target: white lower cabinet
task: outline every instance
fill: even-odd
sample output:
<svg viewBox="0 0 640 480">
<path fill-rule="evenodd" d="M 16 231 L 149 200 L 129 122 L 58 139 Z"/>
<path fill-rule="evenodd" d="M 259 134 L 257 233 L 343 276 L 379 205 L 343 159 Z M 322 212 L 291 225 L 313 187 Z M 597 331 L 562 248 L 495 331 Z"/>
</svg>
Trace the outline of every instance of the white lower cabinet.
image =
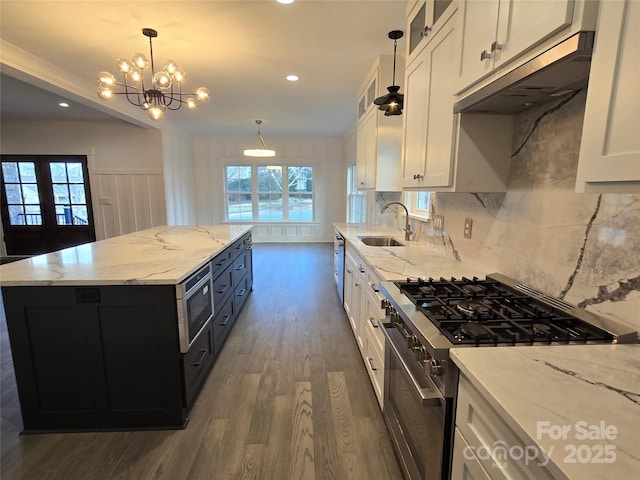
<svg viewBox="0 0 640 480">
<path fill-rule="evenodd" d="M 473 450 L 468 444 L 456 426 L 454 436 L 453 458 L 452 467 L 452 472 L 451 476 L 452 480 L 490 480 L 491 478 L 487 473 L 478 459 Z"/>
<path fill-rule="evenodd" d="M 591 66 L 576 183 L 576 191 L 582 193 L 640 193 L 640 91 L 637 86 L 640 75 L 640 56 L 638 52 L 640 44 L 640 3 L 636 0 L 600 1 L 597 32 Z"/>
<path fill-rule="evenodd" d="M 376 291 L 380 279 L 374 269 L 364 261 L 357 251 L 348 245 L 346 251 L 344 293 L 344 306 L 368 374 L 382 410 L 383 404 L 384 382 L 384 334 L 378 326 L 378 320 L 385 319 L 385 313 L 381 306 L 381 299 Z"/>
<path fill-rule="evenodd" d="M 531 449 L 531 444 L 517 436 L 514 430 L 487 401 L 467 377 L 461 374 L 459 382 L 452 467 L 452 479 L 477 479 L 514 480 L 518 479 L 537 480 L 550 480 L 557 477 L 550 469 L 555 467 L 542 456 L 540 449 Z M 522 451 L 537 453 L 535 458 L 524 459 L 522 455 L 515 454 Z"/>
</svg>

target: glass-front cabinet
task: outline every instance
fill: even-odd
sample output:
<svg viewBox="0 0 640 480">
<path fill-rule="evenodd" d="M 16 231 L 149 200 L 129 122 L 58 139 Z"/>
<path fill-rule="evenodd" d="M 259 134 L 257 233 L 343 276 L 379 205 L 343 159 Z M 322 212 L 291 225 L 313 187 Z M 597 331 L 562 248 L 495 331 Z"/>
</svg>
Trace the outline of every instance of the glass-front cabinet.
<svg viewBox="0 0 640 480">
<path fill-rule="evenodd" d="M 407 28 L 408 32 L 407 51 L 407 63 L 411 60 L 410 56 L 423 39 L 438 30 L 443 22 L 439 22 L 443 14 L 452 3 L 452 0 L 414 0 L 407 3 L 407 13 L 408 23 Z"/>
</svg>

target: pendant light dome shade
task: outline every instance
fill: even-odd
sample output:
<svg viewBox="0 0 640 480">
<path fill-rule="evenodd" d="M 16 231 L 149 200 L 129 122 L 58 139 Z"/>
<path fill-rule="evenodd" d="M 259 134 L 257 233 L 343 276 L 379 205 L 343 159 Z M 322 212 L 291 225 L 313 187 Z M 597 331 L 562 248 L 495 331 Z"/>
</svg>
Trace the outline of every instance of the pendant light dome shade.
<svg viewBox="0 0 640 480">
<path fill-rule="evenodd" d="M 404 104 L 404 95 L 399 92 L 400 87 L 395 84 L 396 57 L 397 49 L 397 40 L 403 37 L 403 31 L 396 30 L 389 32 L 388 37 L 394 41 L 394 49 L 392 86 L 386 87 L 389 93 L 375 99 L 374 104 L 378 106 L 379 110 L 385 111 L 385 116 L 401 115 Z"/>
<path fill-rule="evenodd" d="M 243 152 L 245 156 L 256 157 L 274 157 L 276 152 L 273 150 L 267 148 L 264 140 L 261 134 L 260 130 L 261 120 L 254 120 L 257 125 L 257 135 L 260 141 L 260 145 L 256 148 L 252 148 L 246 149 Z"/>
</svg>

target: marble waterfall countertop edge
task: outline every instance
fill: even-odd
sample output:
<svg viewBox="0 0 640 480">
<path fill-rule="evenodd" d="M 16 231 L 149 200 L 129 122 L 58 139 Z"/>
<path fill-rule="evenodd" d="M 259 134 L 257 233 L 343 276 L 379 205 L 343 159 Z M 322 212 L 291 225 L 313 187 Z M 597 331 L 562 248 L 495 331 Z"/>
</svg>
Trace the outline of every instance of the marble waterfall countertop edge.
<svg viewBox="0 0 640 480">
<path fill-rule="evenodd" d="M 584 479 L 636 478 L 640 470 L 640 344 L 622 345 L 531 346 L 496 348 L 453 348 L 450 355 L 463 373 L 526 445 L 535 445 L 542 448 L 550 456 L 559 478 Z M 605 455 L 599 456 L 601 446 L 614 454 L 612 463 L 603 463 Z M 553 436 L 560 429 L 564 429 L 566 434 Z M 582 438 L 587 430 L 593 438 Z"/>
<path fill-rule="evenodd" d="M 0 286 L 63 286 L 86 285 L 175 285 L 179 283 L 251 229 L 251 225 L 194 225 L 190 226 L 159 226 L 66 249 L 25 259 L 0 266 Z"/>
<path fill-rule="evenodd" d="M 490 265 L 483 265 L 469 260 L 461 261 L 447 255 L 443 249 L 439 249 L 414 241 L 405 241 L 403 233 L 391 230 L 384 226 L 369 224 L 341 223 L 333 223 L 334 226 L 345 238 L 377 272 L 384 280 L 389 281 L 423 278 L 455 277 L 459 278 L 463 276 L 470 277 L 476 276 L 483 277 L 487 274 L 495 272 L 495 268 Z M 383 247 L 366 245 L 358 238 L 361 236 L 389 236 L 394 238 L 406 246 Z"/>
</svg>

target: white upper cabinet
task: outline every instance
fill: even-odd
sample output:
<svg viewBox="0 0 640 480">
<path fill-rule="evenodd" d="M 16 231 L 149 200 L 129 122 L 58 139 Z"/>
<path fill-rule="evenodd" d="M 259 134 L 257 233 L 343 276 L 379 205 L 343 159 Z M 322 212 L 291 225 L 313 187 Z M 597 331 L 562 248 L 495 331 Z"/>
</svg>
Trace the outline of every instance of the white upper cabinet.
<svg viewBox="0 0 640 480">
<path fill-rule="evenodd" d="M 445 15 L 446 10 L 450 7 L 457 8 L 452 0 L 414 0 L 407 3 L 407 16 L 408 20 L 407 25 L 408 38 L 407 43 L 407 64 L 413 59 L 413 52 L 417 52 L 416 48 L 420 45 L 423 40 L 436 33 L 449 15 Z"/>
<path fill-rule="evenodd" d="M 410 189 L 457 192 L 506 192 L 509 171 L 512 127 L 512 118 L 508 116 L 484 115 L 454 115 L 453 111 L 458 45 L 456 10 L 450 10 L 441 28 L 423 43 L 406 68 L 406 94 L 405 98 L 402 179 L 404 189 Z"/>
<path fill-rule="evenodd" d="M 402 187 L 401 176 L 401 157 L 403 116 L 385 116 L 373 102 L 377 97 L 388 94 L 387 87 L 393 85 L 393 55 L 381 55 L 374 65 L 366 81 L 361 88 L 358 103 L 357 141 L 356 160 L 356 180 L 358 189 L 368 189 L 380 191 L 400 191 Z M 400 93 L 403 93 L 402 80 L 404 76 L 404 56 L 398 55 L 396 59 L 396 74 L 395 84 L 400 86 Z"/>
<path fill-rule="evenodd" d="M 600 2 L 598 25 L 590 73 L 577 176 L 576 191 L 583 193 L 640 193 L 640 91 L 637 86 L 640 76 L 640 2 L 635 0 Z"/>
<path fill-rule="evenodd" d="M 457 76 L 457 91 L 462 91 L 499 69 L 531 49 L 564 30 L 569 34 L 584 28 L 593 30 L 594 15 L 589 15 L 591 11 L 595 11 L 595 2 L 587 0 L 590 5 L 585 11 L 585 0 L 461 0 L 460 5 L 461 52 Z M 573 29 L 566 28 L 575 25 Z"/>
</svg>

